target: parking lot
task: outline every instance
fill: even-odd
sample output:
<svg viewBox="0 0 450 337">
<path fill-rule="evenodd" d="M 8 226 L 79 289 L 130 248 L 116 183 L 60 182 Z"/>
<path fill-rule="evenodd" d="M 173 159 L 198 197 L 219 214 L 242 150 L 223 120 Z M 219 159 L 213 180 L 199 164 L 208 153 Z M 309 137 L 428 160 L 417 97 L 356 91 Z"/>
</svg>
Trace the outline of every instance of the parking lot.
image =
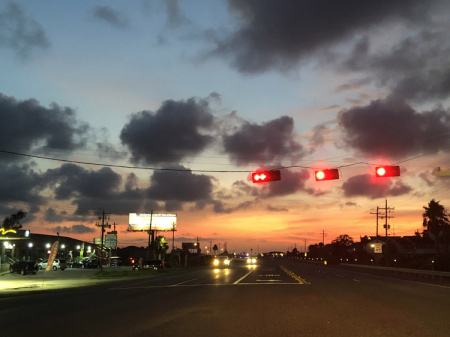
<svg viewBox="0 0 450 337">
<path fill-rule="evenodd" d="M 13 274 L 9 273 L 9 269 L 3 269 L 0 278 L 0 293 L 6 291 L 41 290 L 76 287 L 105 282 L 104 280 L 92 278 L 94 274 L 100 271 L 100 269 L 92 269 L 68 268 L 64 270 L 60 270 L 45 272 L 45 270 L 39 270 L 36 275 L 30 274 L 25 276 L 15 273 Z M 131 270 L 131 267 L 104 267 L 104 270 Z"/>
</svg>

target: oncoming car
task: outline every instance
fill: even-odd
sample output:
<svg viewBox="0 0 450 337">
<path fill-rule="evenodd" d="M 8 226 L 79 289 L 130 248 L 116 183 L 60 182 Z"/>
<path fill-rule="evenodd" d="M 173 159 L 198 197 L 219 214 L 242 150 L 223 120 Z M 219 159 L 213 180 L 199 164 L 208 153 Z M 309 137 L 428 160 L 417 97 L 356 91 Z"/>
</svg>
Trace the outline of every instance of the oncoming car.
<svg viewBox="0 0 450 337">
<path fill-rule="evenodd" d="M 246 259 L 247 265 L 256 265 L 257 263 L 258 262 L 256 257 L 249 257 Z"/>
<path fill-rule="evenodd" d="M 231 262 L 229 258 L 226 256 L 216 256 L 218 257 L 214 257 L 213 262 L 213 266 L 216 267 L 227 267 L 229 266 Z"/>
</svg>

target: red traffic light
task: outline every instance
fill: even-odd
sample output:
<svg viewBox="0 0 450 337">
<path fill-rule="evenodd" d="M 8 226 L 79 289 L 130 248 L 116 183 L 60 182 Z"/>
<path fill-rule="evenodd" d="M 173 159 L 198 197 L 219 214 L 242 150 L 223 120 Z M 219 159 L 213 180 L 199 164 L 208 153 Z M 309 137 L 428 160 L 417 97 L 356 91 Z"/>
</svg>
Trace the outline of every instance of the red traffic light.
<svg viewBox="0 0 450 337">
<path fill-rule="evenodd" d="M 252 180 L 254 183 L 258 183 L 272 181 L 277 181 L 281 180 L 281 175 L 280 170 L 272 170 L 268 171 L 263 171 L 253 172 L 252 175 Z"/>
<path fill-rule="evenodd" d="M 315 177 L 316 181 L 330 180 L 339 179 L 339 170 L 337 169 L 325 169 L 323 170 L 315 171 Z"/>
<path fill-rule="evenodd" d="M 381 167 L 376 167 L 376 177 L 385 177 L 400 176 L 400 167 L 398 166 L 379 166 Z"/>
</svg>

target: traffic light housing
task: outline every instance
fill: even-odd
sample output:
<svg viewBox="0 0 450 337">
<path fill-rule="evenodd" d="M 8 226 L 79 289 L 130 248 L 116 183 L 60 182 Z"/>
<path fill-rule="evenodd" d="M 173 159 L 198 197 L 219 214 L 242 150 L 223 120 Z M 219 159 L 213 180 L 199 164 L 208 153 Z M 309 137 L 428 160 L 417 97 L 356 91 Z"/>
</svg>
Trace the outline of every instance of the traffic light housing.
<svg viewBox="0 0 450 337">
<path fill-rule="evenodd" d="M 315 177 L 316 181 L 320 181 L 329 180 L 339 179 L 339 170 L 337 169 L 323 169 L 325 170 L 321 170 L 315 171 Z"/>
<path fill-rule="evenodd" d="M 253 172 L 252 175 L 252 179 L 253 183 L 258 183 L 272 181 L 277 181 L 281 180 L 281 174 L 280 170 L 270 170 L 266 171 L 261 171 Z"/>
<path fill-rule="evenodd" d="M 380 167 L 376 167 L 375 172 L 376 170 L 376 177 L 387 177 L 400 176 L 400 167 L 398 166 L 378 166 Z"/>
</svg>

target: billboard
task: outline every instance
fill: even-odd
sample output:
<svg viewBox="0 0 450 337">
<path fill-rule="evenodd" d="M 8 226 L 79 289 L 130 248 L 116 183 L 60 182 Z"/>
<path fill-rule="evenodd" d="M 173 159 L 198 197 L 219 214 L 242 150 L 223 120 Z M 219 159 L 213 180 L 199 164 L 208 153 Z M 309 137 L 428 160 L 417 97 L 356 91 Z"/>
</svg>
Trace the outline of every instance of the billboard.
<svg viewBox="0 0 450 337">
<path fill-rule="evenodd" d="M 177 214 L 164 214 L 152 213 L 154 214 L 146 213 L 129 213 L 129 231 L 146 231 L 153 230 L 158 231 L 175 230 L 177 222 Z M 150 221 L 151 223 L 151 229 L 150 226 Z"/>
</svg>

